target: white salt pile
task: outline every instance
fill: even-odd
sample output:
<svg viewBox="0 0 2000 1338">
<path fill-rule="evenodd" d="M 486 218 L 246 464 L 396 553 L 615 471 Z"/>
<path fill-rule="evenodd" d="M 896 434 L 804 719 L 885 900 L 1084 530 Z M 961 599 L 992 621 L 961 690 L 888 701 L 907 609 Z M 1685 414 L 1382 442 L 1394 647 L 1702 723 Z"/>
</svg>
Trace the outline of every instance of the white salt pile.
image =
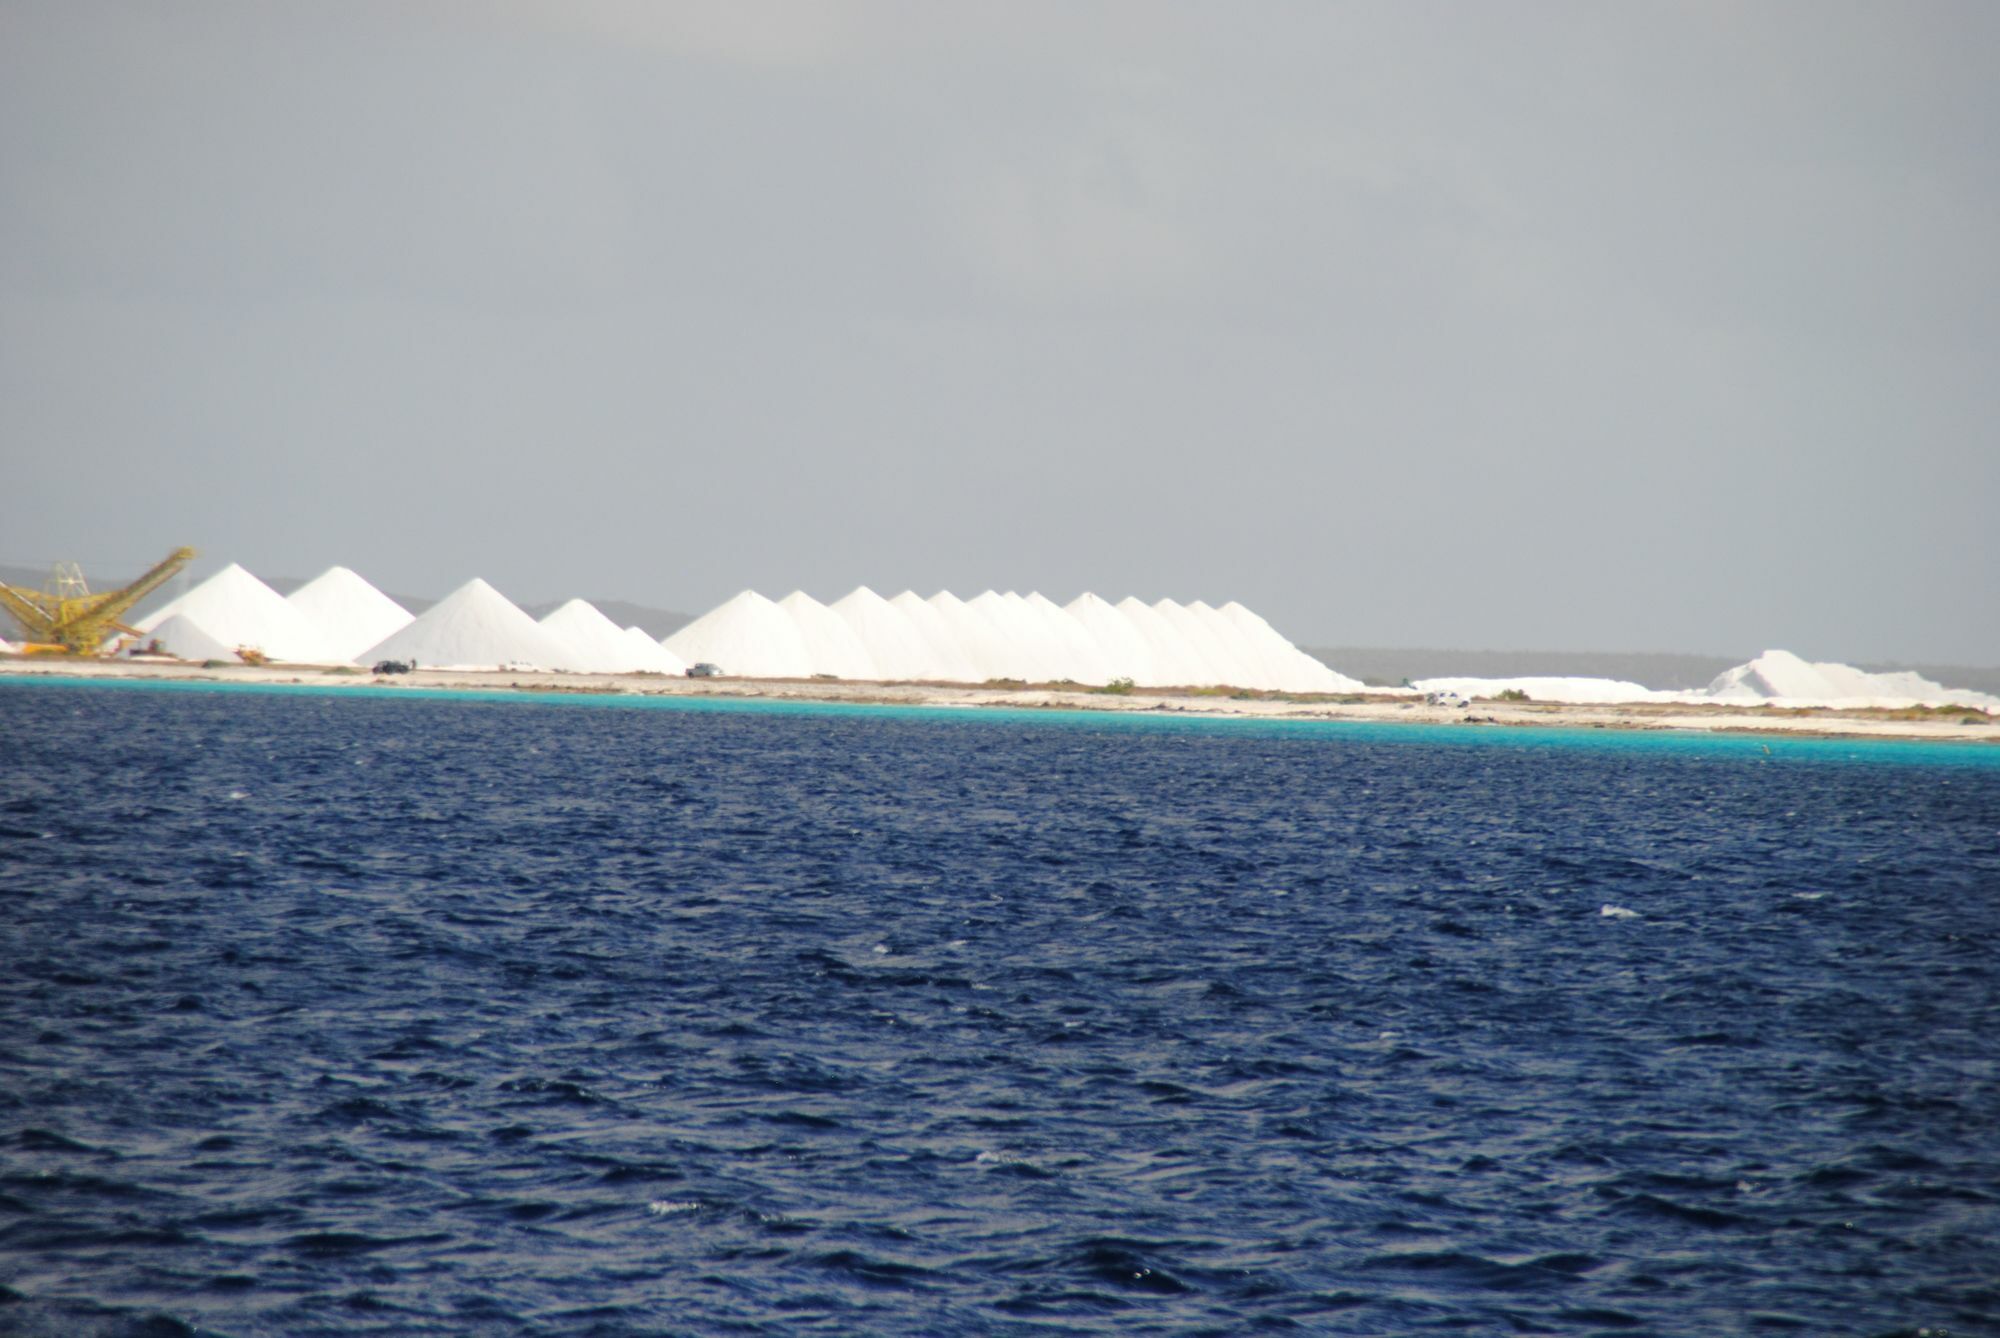
<svg viewBox="0 0 2000 1338">
<path fill-rule="evenodd" d="M 903 613 L 926 647 L 926 658 L 934 678 L 948 682 L 981 682 L 985 676 L 950 618 L 936 606 L 907 589 L 894 597 L 888 602 Z"/>
<path fill-rule="evenodd" d="M 1045 637 L 1059 658 L 1063 672 L 1060 676 L 1083 684 L 1102 685 L 1118 677 L 1129 676 L 1111 667 L 1105 659 L 1096 639 L 1065 609 L 1037 592 L 1031 592 L 1024 601 L 1027 610 L 1041 625 Z"/>
<path fill-rule="evenodd" d="M 989 589 L 965 602 L 962 614 L 972 626 L 974 618 L 984 620 L 994 657 L 987 665 L 989 678 L 1008 678 L 1034 682 L 1053 681 L 1067 676 L 1060 658 L 1047 643 L 1042 630 L 1017 593 L 1002 595 Z"/>
<path fill-rule="evenodd" d="M 141 641 L 142 646 L 156 641 L 164 652 L 179 659 L 196 663 L 216 660 L 233 663 L 239 659 L 234 649 L 213 636 L 185 614 L 172 614 L 153 626 Z"/>
<path fill-rule="evenodd" d="M 791 617 L 763 595 L 745 590 L 663 640 L 664 647 L 689 665 L 711 662 L 727 674 L 747 677 L 804 678 L 812 674 L 809 653 Z"/>
<path fill-rule="evenodd" d="M 778 607 L 793 621 L 805 650 L 811 674 L 851 680 L 876 680 L 883 677 L 870 652 L 855 633 L 854 628 L 842 616 L 802 591 L 794 591 L 778 601 Z"/>
<path fill-rule="evenodd" d="M 1584 677 L 1538 676 L 1491 678 L 1443 676 L 1412 681 L 1412 688 L 1423 693 L 1445 693 L 1465 697 L 1494 699 L 1511 690 L 1523 693 L 1532 701 L 1562 704 L 1628 704 L 1695 700 L 1700 694 L 1655 691 L 1629 681 Z"/>
<path fill-rule="evenodd" d="M 1126 596 L 1113 606 L 1154 649 L 1158 676 L 1156 686 L 1187 686 L 1210 685 L 1220 682 L 1216 669 L 1187 644 L 1176 627 L 1154 607 L 1133 596 Z"/>
<path fill-rule="evenodd" d="M 557 669 L 566 667 L 574 657 L 570 650 L 486 582 L 475 577 L 399 631 L 367 650 L 360 661 L 400 660 L 438 669 L 490 669 L 498 667 Z"/>
<path fill-rule="evenodd" d="M 540 620 L 540 627 L 563 647 L 569 658 L 560 667 L 584 673 L 679 672 L 665 668 L 674 658 L 640 632 L 643 650 L 618 626 L 593 605 L 582 599 L 571 599 Z"/>
<path fill-rule="evenodd" d="M 937 612 L 947 629 L 963 649 L 972 667 L 966 682 L 983 682 L 993 679 L 1023 676 L 1014 672 L 1018 658 L 1006 634 L 986 615 L 949 591 L 940 591 L 928 601 Z"/>
<path fill-rule="evenodd" d="M 1126 678 L 1138 684 L 1156 685 L 1176 681 L 1163 673 L 1158 652 L 1142 632 L 1119 609 L 1092 593 L 1086 592 L 1070 602 L 1064 609 L 1094 642 L 1098 658 L 1107 668 L 1111 678 Z"/>
<path fill-rule="evenodd" d="M 1702 704 L 1731 703 L 1843 709 L 1901 709 L 1914 706 L 1967 706 L 1989 711 L 2000 710 L 2000 697 L 1967 690 L 1947 688 L 1912 672 L 1874 673 L 1841 663 L 1810 663 L 1791 653 L 1774 649 L 1723 673 L 1700 691 L 1652 690 L 1634 682 L 1585 677 L 1536 677 L 1486 678 L 1443 676 L 1416 680 L 1411 686 L 1422 692 L 1449 692 L 1469 698 L 1495 698 L 1510 690 L 1525 693 L 1531 700 L 1562 704 Z"/>
<path fill-rule="evenodd" d="M 1233 599 L 1214 612 L 1248 650 L 1261 656 L 1268 666 L 1270 678 L 1279 689 L 1287 691 L 1337 693 L 1363 691 L 1366 687 L 1360 681 L 1341 674 L 1294 646 L 1261 617 Z"/>
<path fill-rule="evenodd" d="M 1779 705 L 1821 705 L 1854 708 L 1900 709 L 1915 706 L 1969 706 L 1988 711 L 2000 709 L 2000 697 L 1968 690 L 1949 688 L 1909 671 L 1874 673 L 1841 663 L 1810 662 L 1783 650 L 1768 650 L 1751 661 L 1726 671 L 1710 683 L 1704 695 L 1712 700 L 1769 703 Z"/>
<path fill-rule="evenodd" d="M 845 623 L 872 664 L 878 677 L 888 681 L 924 681 L 945 678 L 942 660 L 906 612 L 863 585 L 832 604 L 831 611 Z"/>
<path fill-rule="evenodd" d="M 332 652 L 302 613 L 239 564 L 232 564 L 134 625 L 139 632 L 148 634 L 172 616 L 186 615 L 216 640 L 228 646 L 259 650 L 271 660 L 314 663 L 339 663 L 347 657 Z"/>
<path fill-rule="evenodd" d="M 350 569 L 336 565 L 285 597 L 313 628 L 330 655 L 338 661 L 351 661 L 413 621 L 413 614 Z"/>
<path fill-rule="evenodd" d="M 650 636 L 645 630 L 636 626 L 629 626 L 623 629 L 623 634 L 632 645 L 642 666 L 649 666 L 652 672 L 675 675 L 684 674 L 687 665 Z"/>
</svg>

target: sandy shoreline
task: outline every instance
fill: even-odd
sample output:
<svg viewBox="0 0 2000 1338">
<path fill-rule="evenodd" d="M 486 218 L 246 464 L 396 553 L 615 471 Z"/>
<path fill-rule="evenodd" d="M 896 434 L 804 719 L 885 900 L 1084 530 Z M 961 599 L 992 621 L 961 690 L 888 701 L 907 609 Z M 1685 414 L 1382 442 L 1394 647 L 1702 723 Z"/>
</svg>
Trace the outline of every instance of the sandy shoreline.
<svg viewBox="0 0 2000 1338">
<path fill-rule="evenodd" d="M 604 675 L 498 671 L 466 672 L 427 670 L 385 677 L 302 666 L 229 666 L 214 668 L 175 662 L 49 660 L 0 658 L 0 677 L 54 677 L 340 687 L 437 688 L 496 692 L 533 691 L 967 708 L 1066 709 L 1237 718 L 1758 733 L 2000 744 L 2000 723 L 1963 723 L 1970 711 L 1920 719 L 1895 718 L 1892 712 L 1705 705 L 1575 705 L 1477 700 L 1468 709 L 1431 706 L 1408 697 L 1359 695 L 1325 698 L 1272 694 L 1218 695 L 1189 690 L 1138 690 L 1121 696 L 1077 687 L 874 683 L 821 680 L 687 679 L 652 675 Z"/>
</svg>

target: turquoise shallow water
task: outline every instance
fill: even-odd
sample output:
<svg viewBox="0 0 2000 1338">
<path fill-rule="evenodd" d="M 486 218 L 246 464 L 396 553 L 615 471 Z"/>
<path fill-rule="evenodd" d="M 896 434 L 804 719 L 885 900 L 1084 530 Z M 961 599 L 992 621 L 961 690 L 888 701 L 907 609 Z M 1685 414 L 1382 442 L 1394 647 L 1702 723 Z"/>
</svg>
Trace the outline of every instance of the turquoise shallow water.
<svg viewBox="0 0 2000 1338">
<path fill-rule="evenodd" d="M 716 697 L 655 696 L 311 684 L 260 684 L 46 676 L 0 682 L 0 693 L 15 687 L 171 693 L 266 695 L 480 703 L 530 703 L 596 710 L 710 712 L 815 718 L 874 718 L 968 726 L 1032 722 L 1054 728 L 1168 734 L 1220 730 L 1246 737 L 1327 737 L 1353 741 L 1460 747 L 1525 747 L 1603 750 L 1685 756 L 1706 755 L 1931 766 L 2000 767 L 2000 746 L 1985 743 L 1770 735 L 1686 730 L 1658 731 L 1311 720 L 1283 720 L 1033 708 L 911 706 Z"/>
</svg>

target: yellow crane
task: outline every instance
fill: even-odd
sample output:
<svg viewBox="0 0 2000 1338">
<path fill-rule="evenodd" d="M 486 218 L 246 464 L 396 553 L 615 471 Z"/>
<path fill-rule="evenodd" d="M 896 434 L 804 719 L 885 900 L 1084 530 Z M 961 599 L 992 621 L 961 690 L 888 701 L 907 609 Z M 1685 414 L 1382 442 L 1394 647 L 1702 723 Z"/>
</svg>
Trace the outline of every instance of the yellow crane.
<svg viewBox="0 0 2000 1338">
<path fill-rule="evenodd" d="M 111 632 L 138 633 L 118 620 L 147 595 L 178 573 L 197 554 L 193 548 L 178 548 L 134 582 L 116 591 L 91 594 L 76 564 L 59 564 L 44 591 L 0 584 L 0 605 L 13 615 L 26 633 L 28 652 L 97 655 Z"/>
</svg>

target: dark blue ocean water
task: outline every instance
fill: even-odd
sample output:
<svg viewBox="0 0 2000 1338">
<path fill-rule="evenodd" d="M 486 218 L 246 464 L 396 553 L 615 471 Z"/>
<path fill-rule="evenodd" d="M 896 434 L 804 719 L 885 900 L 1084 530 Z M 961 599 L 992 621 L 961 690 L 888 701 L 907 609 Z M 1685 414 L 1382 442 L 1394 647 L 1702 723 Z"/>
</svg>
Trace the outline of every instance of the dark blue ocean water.
<svg viewBox="0 0 2000 1338">
<path fill-rule="evenodd" d="M 0 688 L 0 1331 L 37 1334 L 1240 1333 L 1994 1333 L 2000 1272 L 2000 750 L 1308 726 L 1287 728 L 846 710 L 663 709 L 357 694 Z"/>
</svg>

